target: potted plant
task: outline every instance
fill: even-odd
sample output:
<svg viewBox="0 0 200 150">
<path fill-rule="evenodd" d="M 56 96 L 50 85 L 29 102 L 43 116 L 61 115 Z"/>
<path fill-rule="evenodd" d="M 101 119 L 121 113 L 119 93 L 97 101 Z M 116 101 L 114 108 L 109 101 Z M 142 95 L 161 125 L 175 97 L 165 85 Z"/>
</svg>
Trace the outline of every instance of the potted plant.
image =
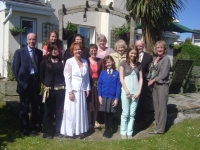
<svg viewBox="0 0 200 150">
<path fill-rule="evenodd" d="M 63 38 L 64 40 L 68 40 L 69 38 L 73 37 L 75 33 L 76 33 L 78 29 L 78 25 L 75 25 L 68 21 L 67 25 L 63 30 Z"/>
<path fill-rule="evenodd" d="M 19 33 L 24 32 L 26 31 L 26 27 L 22 28 L 22 29 L 18 27 L 12 27 L 14 28 L 10 29 L 11 34 L 14 36 L 20 35 L 19 34 Z"/>
<path fill-rule="evenodd" d="M 127 27 L 124 23 L 121 27 L 113 27 L 113 31 L 115 38 L 119 39 L 123 39 L 126 43 L 128 43 L 130 38 L 130 26 L 128 25 Z"/>
</svg>

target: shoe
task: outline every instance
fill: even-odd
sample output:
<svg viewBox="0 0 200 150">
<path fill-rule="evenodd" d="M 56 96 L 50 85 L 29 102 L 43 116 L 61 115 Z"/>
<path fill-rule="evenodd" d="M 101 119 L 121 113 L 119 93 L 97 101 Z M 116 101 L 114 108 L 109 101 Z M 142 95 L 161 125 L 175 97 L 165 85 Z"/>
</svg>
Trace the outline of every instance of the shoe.
<svg viewBox="0 0 200 150">
<path fill-rule="evenodd" d="M 105 130 L 103 134 L 104 137 L 108 136 L 106 135 L 108 134 L 106 130 Z"/>
<path fill-rule="evenodd" d="M 125 135 L 121 135 L 121 139 L 127 139 L 127 136 Z"/>
<path fill-rule="evenodd" d="M 30 133 L 26 130 L 24 130 L 21 132 L 24 136 L 28 136 L 29 134 Z"/>
<path fill-rule="evenodd" d="M 110 131 L 108 131 L 106 137 L 107 138 L 111 138 L 112 136 L 112 132 Z"/>
<path fill-rule="evenodd" d="M 127 136 L 128 139 L 132 139 L 133 137 L 130 135 Z"/>
<path fill-rule="evenodd" d="M 100 128 L 101 128 L 101 126 L 96 120 L 95 122 L 95 126 L 94 127 L 95 129 Z"/>
<path fill-rule="evenodd" d="M 58 134 L 54 135 L 54 137 L 63 138 L 65 136 L 62 134 Z"/>
<path fill-rule="evenodd" d="M 84 133 L 82 133 L 78 136 L 80 136 L 80 139 L 84 139 L 85 137 Z"/>
</svg>

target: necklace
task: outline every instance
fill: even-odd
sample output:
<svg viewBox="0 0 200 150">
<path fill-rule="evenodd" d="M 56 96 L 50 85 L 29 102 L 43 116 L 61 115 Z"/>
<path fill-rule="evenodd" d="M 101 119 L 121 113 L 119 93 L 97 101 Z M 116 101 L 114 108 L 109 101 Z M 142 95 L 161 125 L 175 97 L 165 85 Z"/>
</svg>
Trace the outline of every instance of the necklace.
<svg viewBox="0 0 200 150">
<path fill-rule="evenodd" d="M 81 60 L 77 59 L 75 59 L 79 67 L 82 67 L 83 64 Z"/>
</svg>

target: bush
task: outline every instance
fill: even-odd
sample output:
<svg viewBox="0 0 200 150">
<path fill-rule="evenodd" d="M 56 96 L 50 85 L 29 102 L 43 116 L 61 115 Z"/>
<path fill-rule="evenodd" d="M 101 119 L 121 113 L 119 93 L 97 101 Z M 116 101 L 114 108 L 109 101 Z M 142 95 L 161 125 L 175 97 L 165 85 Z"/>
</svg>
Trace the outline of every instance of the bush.
<svg viewBox="0 0 200 150">
<path fill-rule="evenodd" d="M 178 59 L 182 59 L 193 60 L 194 62 L 194 66 L 200 66 L 200 47 L 195 45 L 189 44 L 183 44 L 181 47 L 181 52 L 175 57 L 174 57 L 173 61 L 174 65 L 175 63 Z"/>
</svg>

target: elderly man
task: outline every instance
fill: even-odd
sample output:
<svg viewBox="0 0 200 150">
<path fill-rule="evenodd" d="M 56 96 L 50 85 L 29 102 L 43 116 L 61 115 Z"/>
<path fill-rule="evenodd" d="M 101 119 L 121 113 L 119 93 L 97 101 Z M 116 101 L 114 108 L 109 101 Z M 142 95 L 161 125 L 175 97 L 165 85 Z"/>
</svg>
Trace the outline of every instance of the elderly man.
<svg viewBox="0 0 200 150">
<path fill-rule="evenodd" d="M 22 134 L 27 135 L 28 135 L 30 131 L 29 124 L 29 118 L 28 114 L 29 110 L 29 104 L 31 104 L 31 119 L 32 127 L 31 125 L 32 133 L 38 132 L 41 130 L 40 127 L 38 117 L 39 119 L 38 112 L 38 98 L 40 89 L 39 70 L 40 63 L 42 60 L 42 51 L 36 48 L 35 47 L 37 40 L 37 36 L 33 33 L 29 33 L 27 36 L 27 47 L 22 48 L 15 51 L 13 63 L 13 72 L 17 81 L 17 93 L 19 93 L 20 97 L 20 116 L 21 130 Z"/>
<path fill-rule="evenodd" d="M 152 61 L 153 59 L 151 55 L 145 52 L 144 51 L 145 44 L 144 43 L 142 40 L 138 40 L 138 42 L 137 40 L 135 44 L 137 51 L 138 49 L 139 55 L 139 60 L 141 64 L 142 68 L 143 80 L 143 84 L 139 100 L 138 105 L 136 111 L 136 115 L 135 120 L 136 118 L 136 123 L 145 121 L 144 115 L 145 113 L 146 99 L 148 87 L 148 82 L 146 77 L 147 77 L 149 70 L 149 65 Z"/>
</svg>

